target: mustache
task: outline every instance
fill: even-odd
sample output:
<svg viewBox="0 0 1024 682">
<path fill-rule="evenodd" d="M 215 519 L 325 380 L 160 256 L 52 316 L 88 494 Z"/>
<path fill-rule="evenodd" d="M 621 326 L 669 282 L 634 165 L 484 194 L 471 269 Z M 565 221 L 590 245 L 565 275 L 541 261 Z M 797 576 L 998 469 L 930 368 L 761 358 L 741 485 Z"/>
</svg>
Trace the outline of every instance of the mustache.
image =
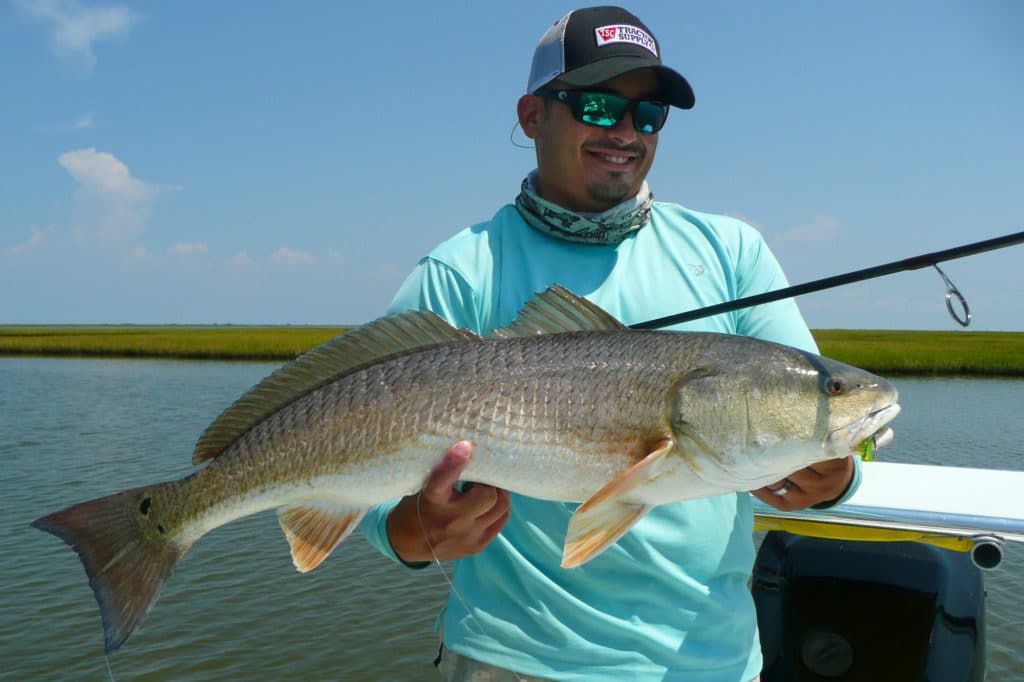
<svg viewBox="0 0 1024 682">
<path fill-rule="evenodd" d="M 603 142 L 599 143 L 584 144 L 583 149 L 587 151 L 612 154 L 624 152 L 632 153 L 641 158 L 646 155 L 646 147 L 638 142 L 628 144 L 619 146 Z"/>
</svg>

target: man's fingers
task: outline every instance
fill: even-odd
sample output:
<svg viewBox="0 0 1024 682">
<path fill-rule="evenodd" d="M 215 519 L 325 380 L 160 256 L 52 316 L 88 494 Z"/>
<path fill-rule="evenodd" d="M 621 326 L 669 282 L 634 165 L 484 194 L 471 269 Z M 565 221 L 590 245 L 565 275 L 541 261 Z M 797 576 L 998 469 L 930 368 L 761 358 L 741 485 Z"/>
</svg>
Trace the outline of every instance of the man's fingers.
<svg viewBox="0 0 1024 682">
<path fill-rule="evenodd" d="M 851 456 L 817 463 L 799 471 L 795 472 L 788 477 L 791 482 L 802 489 L 814 495 L 818 493 L 831 493 L 838 482 L 845 483 L 852 474 L 854 465 Z"/>
<path fill-rule="evenodd" d="M 783 480 L 751 492 L 757 499 L 777 509 L 788 511 L 807 508 L 813 505 L 838 499 L 846 490 L 853 476 L 854 464 L 852 456 L 818 463 L 793 473 Z M 785 488 L 785 495 L 780 495 L 775 491 L 781 491 Z"/>
<path fill-rule="evenodd" d="M 492 493 L 486 499 L 480 498 L 480 508 L 481 512 L 476 518 L 477 523 L 488 526 L 492 524 L 506 514 L 511 506 L 509 493 L 505 490 L 486 486 L 478 486 L 487 489 Z"/>
<path fill-rule="evenodd" d="M 751 491 L 752 495 L 762 502 L 776 508 L 779 508 L 781 503 L 780 496 L 770 492 L 767 488 L 763 488 Z"/>
<path fill-rule="evenodd" d="M 503 514 L 488 526 L 484 532 L 485 544 L 488 543 L 498 535 L 510 517 L 511 508 L 505 509 Z"/>
<path fill-rule="evenodd" d="M 488 485 L 477 483 L 472 483 L 463 487 L 462 494 L 458 499 L 458 503 L 467 515 L 471 515 L 476 523 L 488 523 L 501 514 L 502 510 L 507 509 L 510 504 L 507 491 Z"/>
<path fill-rule="evenodd" d="M 438 504 L 449 501 L 454 495 L 453 489 L 472 456 L 473 443 L 463 440 L 455 443 L 444 455 L 439 463 L 433 468 L 424 485 L 422 492 L 423 498 L 429 502 Z"/>
<path fill-rule="evenodd" d="M 787 510 L 791 508 L 794 501 L 802 496 L 803 491 L 797 483 L 790 478 L 787 478 L 751 492 L 756 498 L 767 504 L 781 510 Z M 784 495 L 779 493 L 784 491 Z"/>
<path fill-rule="evenodd" d="M 849 456 L 840 458 L 828 460 L 811 465 L 803 471 L 812 471 L 823 476 L 830 476 L 839 472 L 844 472 L 853 466 L 853 460 L 852 456 Z"/>
</svg>

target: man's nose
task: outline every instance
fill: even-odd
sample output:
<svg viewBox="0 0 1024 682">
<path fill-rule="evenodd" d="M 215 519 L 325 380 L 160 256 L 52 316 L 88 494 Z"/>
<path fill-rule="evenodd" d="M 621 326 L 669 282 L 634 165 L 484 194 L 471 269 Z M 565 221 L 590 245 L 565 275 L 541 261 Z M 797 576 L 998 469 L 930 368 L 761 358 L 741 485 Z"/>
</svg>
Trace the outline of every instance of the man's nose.
<svg viewBox="0 0 1024 682">
<path fill-rule="evenodd" d="M 623 145 L 635 141 L 639 135 L 634 126 L 633 112 L 627 111 L 622 118 L 616 125 L 607 129 L 609 137 L 618 144 Z"/>
</svg>

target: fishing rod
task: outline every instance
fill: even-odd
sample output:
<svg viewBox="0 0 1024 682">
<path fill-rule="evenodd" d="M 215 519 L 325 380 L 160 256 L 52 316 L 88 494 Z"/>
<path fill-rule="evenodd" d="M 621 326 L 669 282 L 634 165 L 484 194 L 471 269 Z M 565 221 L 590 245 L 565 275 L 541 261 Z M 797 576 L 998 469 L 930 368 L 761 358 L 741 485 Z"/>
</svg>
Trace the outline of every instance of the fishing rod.
<svg viewBox="0 0 1024 682">
<path fill-rule="evenodd" d="M 892 262 L 817 280 L 694 310 L 654 319 L 630 325 L 634 329 L 654 329 L 801 295 L 900 272 L 914 270 L 930 266 L 936 269 L 946 284 L 946 306 L 951 316 L 963 327 L 967 327 L 971 319 L 971 314 L 966 300 L 953 283 L 938 266 L 937 263 L 999 249 L 1024 242 L 1024 231 Z M 954 309 L 954 300 L 963 309 L 961 313 Z"/>
</svg>

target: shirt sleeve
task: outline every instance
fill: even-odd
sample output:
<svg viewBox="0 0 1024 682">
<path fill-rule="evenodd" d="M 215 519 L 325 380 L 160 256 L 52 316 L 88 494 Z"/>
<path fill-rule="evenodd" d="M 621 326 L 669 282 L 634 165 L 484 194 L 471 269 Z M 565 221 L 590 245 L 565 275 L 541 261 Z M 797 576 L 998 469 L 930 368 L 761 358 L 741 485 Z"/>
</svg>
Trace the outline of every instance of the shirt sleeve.
<svg viewBox="0 0 1024 682">
<path fill-rule="evenodd" d="M 818 348 L 794 300 L 790 298 L 766 304 L 754 306 L 737 311 L 737 325 L 738 333 L 795 347 L 807 351 L 817 353 Z M 737 265 L 737 299 L 786 288 L 789 284 L 777 260 L 759 233 L 744 223 L 741 232 L 739 261 Z"/>
<path fill-rule="evenodd" d="M 463 276 L 447 265 L 428 256 L 421 260 L 407 278 L 396 294 L 387 312 L 393 314 L 410 310 L 429 310 L 435 312 L 454 326 L 471 330 L 479 333 L 482 327 L 480 312 L 480 303 L 476 293 Z"/>
<path fill-rule="evenodd" d="M 440 315 L 453 325 L 477 331 L 480 327 L 480 323 L 476 296 L 466 280 L 458 273 L 439 261 L 426 256 L 416 267 L 406 279 L 396 294 L 387 312 L 388 315 L 411 310 L 430 310 Z M 422 568 L 429 563 L 408 563 L 401 560 L 392 548 L 387 531 L 387 516 L 400 500 L 396 499 L 382 503 L 370 508 L 359 527 L 361 533 L 373 547 L 396 562 L 414 568 Z M 438 453 L 439 461 L 443 453 Z"/>
</svg>

